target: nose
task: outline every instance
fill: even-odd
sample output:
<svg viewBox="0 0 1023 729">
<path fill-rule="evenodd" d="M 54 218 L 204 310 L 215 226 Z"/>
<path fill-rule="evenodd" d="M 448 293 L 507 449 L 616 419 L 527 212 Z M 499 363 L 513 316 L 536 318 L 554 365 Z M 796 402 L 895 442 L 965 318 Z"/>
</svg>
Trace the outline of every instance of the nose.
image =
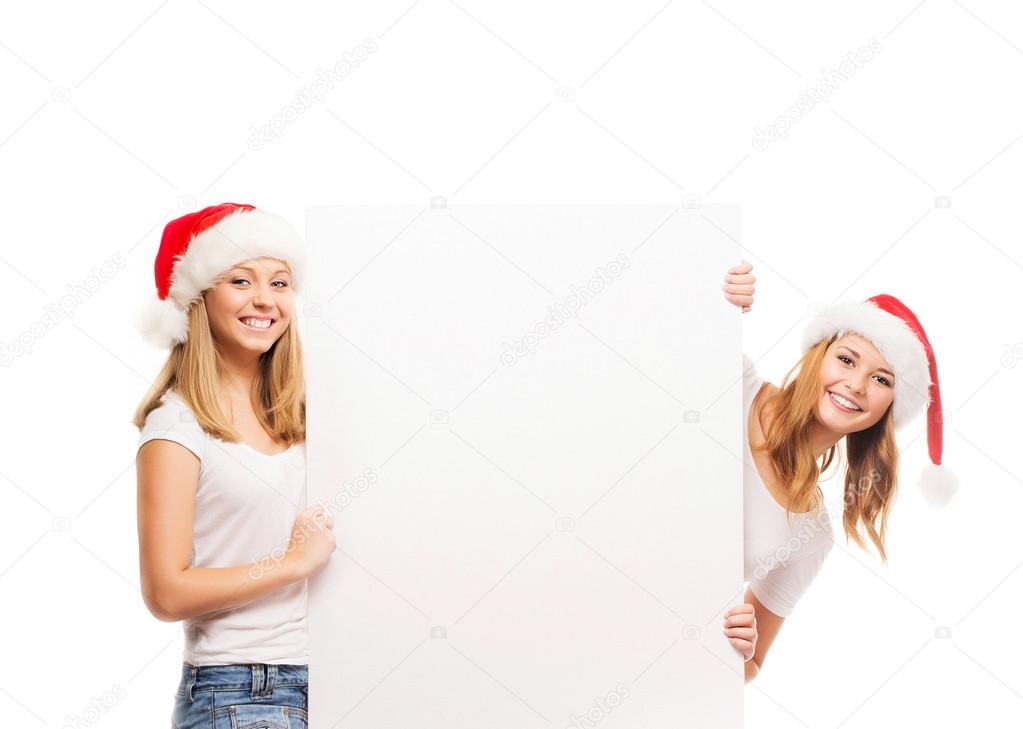
<svg viewBox="0 0 1023 729">
<path fill-rule="evenodd" d="M 852 391 L 859 395 L 865 394 L 866 390 L 865 378 L 866 374 L 864 370 L 864 373 L 851 378 L 848 385 Z"/>
<path fill-rule="evenodd" d="M 253 303 L 257 306 L 269 305 L 271 301 L 271 295 L 267 288 L 258 285 L 253 287 Z"/>
</svg>

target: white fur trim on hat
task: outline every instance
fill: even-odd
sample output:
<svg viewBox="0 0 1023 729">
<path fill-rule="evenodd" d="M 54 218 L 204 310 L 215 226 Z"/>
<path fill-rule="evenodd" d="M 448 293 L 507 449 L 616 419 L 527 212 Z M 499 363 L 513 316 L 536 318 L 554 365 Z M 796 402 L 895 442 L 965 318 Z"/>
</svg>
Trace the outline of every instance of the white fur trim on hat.
<svg viewBox="0 0 1023 729">
<path fill-rule="evenodd" d="M 820 341 L 836 334 L 840 337 L 848 333 L 858 334 L 871 341 L 891 366 L 895 381 L 895 391 L 892 405 L 894 424 L 898 428 L 912 422 L 930 403 L 929 387 L 931 383 L 925 346 L 904 320 L 883 310 L 870 301 L 841 303 L 828 306 L 824 314 L 811 317 L 802 337 L 802 346 L 804 353 Z"/>
<path fill-rule="evenodd" d="M 169 295 L 184 311 L 225 271 L 241 261 L 262 257 L 272 257 L 286 261 L 291 268 L 292 288 L 297 291 L 301 288 L 305 272 L 305 259 L 303 243 L 298 233 L 289 222 L 279 216 L 258 209 L 238 211 L 229 215 L 191 240 L 185 253 L 176 263 L 173 270 Z"/>
<path fill-rule="evenodd" d="M 144 338 L 155 347 L 168 348 L 186 341 L 188 336 L 188 309 L 227 270 L 240 262 L 262 257 L 270 257 L 285 260 L 291 271 L 291 288 L 300 292 L 304 282 L 306 263 L 303 240 L 293 226 L 284 218 L 258 209 L 233 212 L 193 238 L 189 243 L 185 253 L 176 260 L 171 276 L 171 286 L 166 299 L 152 298 L 142 308 L 135 324 Z"/>
</svg>

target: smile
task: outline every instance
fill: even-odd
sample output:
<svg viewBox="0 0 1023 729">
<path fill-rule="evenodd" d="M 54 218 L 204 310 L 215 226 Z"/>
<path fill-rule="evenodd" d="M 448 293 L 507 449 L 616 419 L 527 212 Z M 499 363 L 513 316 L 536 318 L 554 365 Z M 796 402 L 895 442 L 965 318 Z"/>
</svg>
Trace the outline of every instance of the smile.
<svg viewBox="0 0 1023 729">
<path fill-rule="evenodd" d="M 256 329 L 258 330 L 269 329 L 275 321 L 275 320 L 268 318 L 247 317 L 238 320 L 245 326 L 250 329 Z"/>
<path fill-rule="evenodd" d="M 845 412 L 861 412 L 862 410 L 851 401 L 837 394 L 828 391 L 829 398 L 836 407 Z"/>
</svg>

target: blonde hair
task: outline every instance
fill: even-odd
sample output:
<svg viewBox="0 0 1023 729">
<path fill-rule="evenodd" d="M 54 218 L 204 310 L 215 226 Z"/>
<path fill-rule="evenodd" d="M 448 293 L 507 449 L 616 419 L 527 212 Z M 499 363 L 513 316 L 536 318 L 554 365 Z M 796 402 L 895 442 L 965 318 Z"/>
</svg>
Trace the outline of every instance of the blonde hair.
<svg viewBox="0 0 1023 729">
<path fill-rule="evenodd" d="M 786 375 L 779 389 L 767 397 L 758 414 L 758 420 L 766 407 L 771 407 L 774 415 L 764 432 L 765 442 L 754 450 L 767 452 L 779 482 L 788 486 L 787 515 L 817 510 L 823 507 L 823 495 L 818 484 L 819 479 L 833 461 L 838 451 L 838 443 L 833 445 L 818 459 L 813 453 L 810 439 L 820 392 L 820 372 L 828 348 L 838 337 L 834 335 L 810 348 Z M 884 564 L 888 563 L 884 545 L 888 517 L 896 496 L 899 454 L 895 439 L 892 409 L 890 405 L 878 422 L 864 430 L 844 436 L 847 466 L 845 476 L 843 506 L 843 525 L 846 536 L 867 551 L 867 546 L 860 532 L 860 525 L 877 549 Z"/>
<path fill-rule="evenodd" d="M 190 407 L 201 427 L 212 436 L 227 442 L 239 442 L 242 438 L 220 408 L 217 395 L 221 387 L 221 374 L 224 370 L 222 357 L 210 328 L 204 295 L 195 301 L 188 311 L 189 335 L 185 342 L 175 344 L 154 383 L 136 409 L 132 423 L 141 430 L 149 413 L 161 405 L 161 399 L 172 387 Z M 290 444 L 305 441 L 305 386 L 302 349 L 296 326 L 293 321 L 269 350 L 260 356 L 254 388 L 257 405 L 255 412 L 257 419 L 274 440 Z"/>
</svg>

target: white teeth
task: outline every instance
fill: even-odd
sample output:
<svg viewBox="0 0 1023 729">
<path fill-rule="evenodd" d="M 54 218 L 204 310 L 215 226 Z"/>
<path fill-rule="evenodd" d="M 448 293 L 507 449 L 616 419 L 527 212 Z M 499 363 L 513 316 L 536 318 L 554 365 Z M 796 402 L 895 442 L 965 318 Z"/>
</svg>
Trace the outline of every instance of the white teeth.
<svg viewBox="0 0 1023 729">
<path fill-rule="evenodd" d="M 263 329 L 269 328 L 271 324 L 271 320 L 262 320 L 250 318 L 240 320 L 245 324 L 250 327 L 254 328 Z"/>
<path fill-rule="evenodd" d="M 854 410 L 862 410 L 854 403 L 841 396 L 834 393 L 829 392 L 828 394 L 837 402 L 844 407 Z"/>
</svg>

